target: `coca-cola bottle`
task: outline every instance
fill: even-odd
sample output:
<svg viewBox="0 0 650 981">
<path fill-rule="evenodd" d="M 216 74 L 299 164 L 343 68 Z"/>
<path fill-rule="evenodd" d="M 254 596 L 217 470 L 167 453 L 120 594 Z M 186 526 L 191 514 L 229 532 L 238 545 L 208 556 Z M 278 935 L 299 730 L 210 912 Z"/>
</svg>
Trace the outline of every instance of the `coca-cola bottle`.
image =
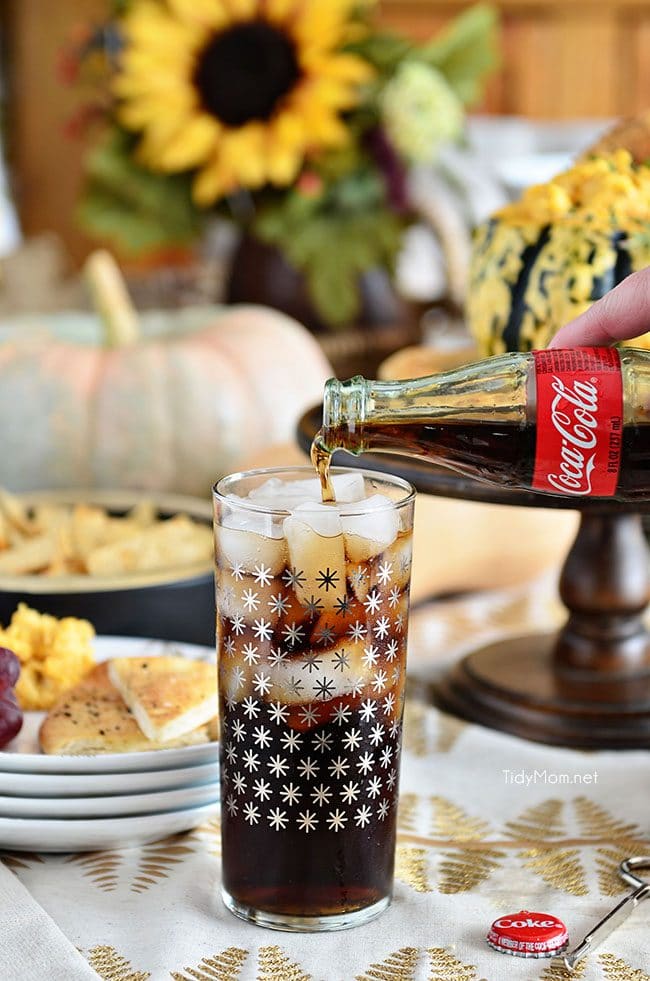
<svg viewBox="0 0 650 981">
<path fill-rule="evenodd" d="M 387 451 L 420 456 L 464 474 L 492 483 L 557 495 L 609 497 L 630 501 L 650 498 L 650 352 L 636 349 L 581 348 L 506 354 L 437 375 L 405 381 L 374 381 L 358 376 L 347 381 L 330 380 L 325 387 L 322 429 L 314 442 L 313 457 L 322 461 L 338 447 L 356 454 L 366 451 Z"/>
</svg>

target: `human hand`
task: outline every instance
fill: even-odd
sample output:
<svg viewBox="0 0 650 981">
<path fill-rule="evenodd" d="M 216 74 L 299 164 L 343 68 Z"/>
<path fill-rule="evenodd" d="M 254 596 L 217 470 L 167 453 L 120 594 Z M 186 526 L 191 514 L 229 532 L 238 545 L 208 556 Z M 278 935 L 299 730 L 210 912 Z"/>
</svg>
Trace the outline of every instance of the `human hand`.
<svg viewBox="0 0 650 981">
<path fill-rule="evenodd" d="M 561 328 L 549 344 L 549 348 L 566 348 L 590 346 L 607 346 L 642 335 L 650 329 L 650 266 L 629 276 L 581 315 Z"/>
</svg>

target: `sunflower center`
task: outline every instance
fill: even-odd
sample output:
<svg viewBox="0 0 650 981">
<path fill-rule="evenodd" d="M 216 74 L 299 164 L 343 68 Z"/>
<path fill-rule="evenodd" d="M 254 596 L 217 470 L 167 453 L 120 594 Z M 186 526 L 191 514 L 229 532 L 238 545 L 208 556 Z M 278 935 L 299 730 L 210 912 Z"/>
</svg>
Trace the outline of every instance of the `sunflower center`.
<svg viewBox="0 0 650 981">
<path fill-rule="evenodd" d="M 201 52 L 194 76 L 194 82 L 200 94 L 204 108 L 228 126 L 239 127 L 252 120 L 268 120 L 272 115 L 280 99 L 292 89 L 301 75 L 293 41 L 280 30 L 263 21 L 254 21 L 236 25 L 216 35 Z"/>
</svg>

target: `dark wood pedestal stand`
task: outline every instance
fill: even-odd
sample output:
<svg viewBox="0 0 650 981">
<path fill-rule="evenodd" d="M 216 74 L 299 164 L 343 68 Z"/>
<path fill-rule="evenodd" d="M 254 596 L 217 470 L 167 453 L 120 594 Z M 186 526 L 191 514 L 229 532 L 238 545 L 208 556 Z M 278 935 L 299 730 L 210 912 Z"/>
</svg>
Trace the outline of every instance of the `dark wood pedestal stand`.
<svg viewBox="0 0 650 981">
<path fill-rule="evenodd" d="M 335 463 L 393 472 L 412 482 L 418 490 L 435 495 L 519 506 L 563 508 L 582 511 L 579 531 L 563 567 L 559 590 L 569 616 L 559 633 L 522 636 L 498 642 L 469 653 L 435 689 L 435 699 L 441 708 L 478 723 L 545 743 L 584 748 L 650 748 L 650 636 L 642 621 L 650 596 L 649 556 L 640 518 L 641 506 L 598 500 L 557 498 L 539 494 L 492 487 L 425 463 L 405 457 L 371 454 L 357 458 L 337 453 Z M 320 409 L 311 410 L 300 422 L 298 439 L 306 449 L 320 424 Z"/>
</svg>

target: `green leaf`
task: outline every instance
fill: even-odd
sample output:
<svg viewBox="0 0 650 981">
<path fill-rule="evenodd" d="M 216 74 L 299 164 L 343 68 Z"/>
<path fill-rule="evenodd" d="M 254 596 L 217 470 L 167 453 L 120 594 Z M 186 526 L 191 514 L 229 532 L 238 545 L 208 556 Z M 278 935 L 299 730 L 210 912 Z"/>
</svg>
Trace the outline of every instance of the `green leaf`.
<svg viewBox="0 0 650 981">
<path fill-rule="evenodd" d="M 377 33 L 372 32 L 359 41 L 348 46 L 347 50 L 355 53 L 370 63 L 380 73 L 392 74 L 402 59 L 408 55 L 414 48 L 414 43 L 398 35 L 389 32 Z"/>
<path fill-rule="evenodd" d="M 196 238 L 201 228 L 201 218 L 192 201 L 190 178 L 187 174 L 159 175 L 141 167 L 133 160 L 134 146 L 133 138 L 116 129 L 101 143 L 90 151 L 86 160 L 86 182 L 77 211 L 78 222 L 91 234 L 110 239 L 123 251 L 134 254 L 167 244 L 185 243 Z"/>
<path fill-rule="evenodd" d="M 420 49 L 419 57 L 440 71 L 465 104 L 471 105 L 480 99 L 485 75 L 499 65 L 498 16 L 496 9 L 487 4 L 479 4 L 470 8 L 458 17 L 435 39 Z"/>
</svg>

